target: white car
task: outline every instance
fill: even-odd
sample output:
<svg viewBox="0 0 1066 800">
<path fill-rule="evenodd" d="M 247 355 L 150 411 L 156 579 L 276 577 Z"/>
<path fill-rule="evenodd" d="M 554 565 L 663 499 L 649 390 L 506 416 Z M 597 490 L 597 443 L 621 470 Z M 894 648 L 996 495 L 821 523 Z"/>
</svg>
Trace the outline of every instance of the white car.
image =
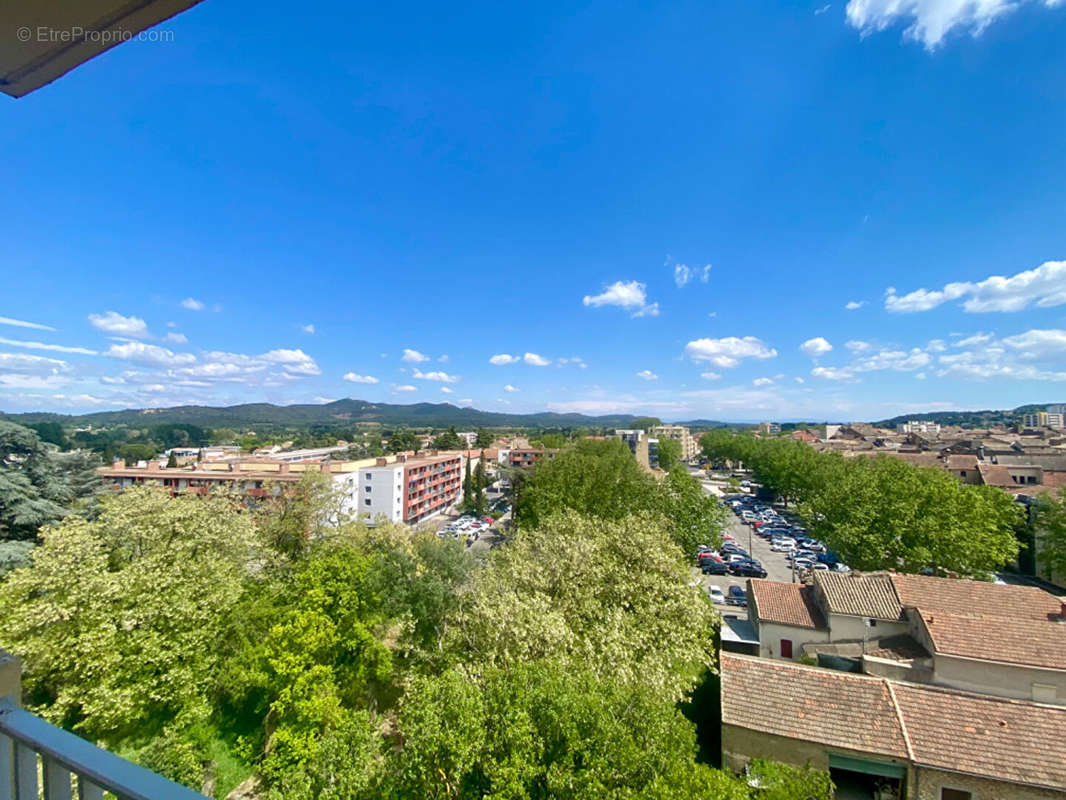
<svg viewBox="0 0 1066 800">
<path fill-rule="evenodd" d="M 712 585 L 708 587 L 708 593 L 712 601 L 717 604 L 725 604 L 726 600 L 723 590 L 718 586 Z"/>
</svg>

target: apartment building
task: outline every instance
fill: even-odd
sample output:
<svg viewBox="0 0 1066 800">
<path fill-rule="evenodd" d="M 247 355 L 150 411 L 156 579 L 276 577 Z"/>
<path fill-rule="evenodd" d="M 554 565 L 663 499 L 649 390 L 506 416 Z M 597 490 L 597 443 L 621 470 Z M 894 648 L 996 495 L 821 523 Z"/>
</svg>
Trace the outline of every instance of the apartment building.
<svg viewBox="0 0 1066 800">
<path fill-rule="evenodd" d="M 658 468 L 658 440 L 650 438 L 645 431 L 638 429 L 619 429 L 614 432 L 615 436 L 622 439 L 627 445 L 639 464 L 647 470 Z"/>
<path fill-rule="evenodd" d="M 682 459 L 686 461 L 695 459 L 698 455 L 699 447 L 697 440 L 691 434 L 689 428 L 678 425 L 661 425 L 650 428 L 649 436 L 659 439 L 673 439 L 681 443 Z"/>
<path fill-rule="evenodd" d="M 360 517 L 373 520 L 383 517 L 389 521 L 416 524 L 437 515 L 455 504 L 461 498 L 463 471 L 463 458 L 461 452 L 439 454 L 433 453 L 420 457 L 402 457 L 391 463 L 385 458 L 378 458 L 376 464 L 359 468 L 359 489 L 358 512 Z"/>
<path fill-rule="evenodd" d="M 781 433 L 781 428 L 780 424 L 773 422 L 762 422 L 756 427 L 759 433 L 770 435 L 776 435 Z"/>
<path fill-rule="evenodd" d="M 524 447 L 526 448 L 515 448 L 505 451 L 500 451 L 506 453 L 501 462 L 512 468 L 530 468 L 543 459 L 553 460 L 559 451 L 555 449 L 535 448 Z"/>
<path fill-rule="evenodd" d="M 1066 428 L 1066 415 L 1061 411 L 1052 411 L 1049 409 L 1059 409 L 1063 406 L 1048 406 L 1049 410 L 1032 412 L 1022 416 L 1023 428 L 1050 428 L 1060 430 Z"/>
<path fill-rule="evenodd" d="M 901 434 L 910 434 L 931 435 L 935 436 L 939 434 L 941 427 L 938 423 L 929 421 L 911 420 L 904 423 L 897 425 L 897 432 Z"/>
</svg>

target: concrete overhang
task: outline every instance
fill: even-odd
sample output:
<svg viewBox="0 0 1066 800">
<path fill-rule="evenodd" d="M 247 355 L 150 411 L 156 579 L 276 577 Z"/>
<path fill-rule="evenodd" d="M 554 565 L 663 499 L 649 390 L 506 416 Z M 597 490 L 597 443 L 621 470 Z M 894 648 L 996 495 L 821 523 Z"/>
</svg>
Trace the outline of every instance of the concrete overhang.
<svg viewBox="0 0 1066 800">
<path fill-rule="evenodd" d="M 0 91 L 14 97 L 21 97 L 55 80 L 88 60 L 117 45 L 136 37 L 147 29 L 197 4 L 199 0 L 31 0 L 15 0 L 0 4 Z"/>
</svg>

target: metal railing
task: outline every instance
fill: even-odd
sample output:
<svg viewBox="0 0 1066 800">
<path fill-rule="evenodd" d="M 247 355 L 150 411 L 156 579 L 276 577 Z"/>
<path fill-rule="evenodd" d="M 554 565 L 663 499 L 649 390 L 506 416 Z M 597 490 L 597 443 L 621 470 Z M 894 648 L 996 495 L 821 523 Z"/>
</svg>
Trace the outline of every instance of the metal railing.
<svg viewBox="0 0 1066 800">
<path fill-rule="evenodd" d="M 0 800 L 74 800 L 103 800 L 105 791 L 121 800 L 205 800 L 204 796 L 96 746 L 18 707 L 11 697 L 0 699 Z"/>
</svg>

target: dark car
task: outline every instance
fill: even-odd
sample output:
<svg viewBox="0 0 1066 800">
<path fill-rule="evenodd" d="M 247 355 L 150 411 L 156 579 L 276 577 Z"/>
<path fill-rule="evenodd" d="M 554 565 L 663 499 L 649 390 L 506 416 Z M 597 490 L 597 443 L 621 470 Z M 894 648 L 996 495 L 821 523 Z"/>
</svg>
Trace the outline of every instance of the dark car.
<svg viewBox="0 0 1066 800">
<path fill-rule="evenodd" d="M 747 606 L 747 598 L 745 590 L 741 586 L 730 585 L 726 593 L 726 603 L 732 605 Z"/>
<path fill-rule="evenodd" d="M 701 563 L 701 569 L 704 574 L 719 575 L 724 575 L 728 574 L 728 567 L 723 561 L 719 561 L 712 559 L 704 559 Z"/>
<path fill-rule="evenodd" d="M 766 578 L 768 574 L 759 562 L 752 560 L 747 560 L 732 563 L 728 567 L 729 573 L 735 576 L 742 577 L 747 577 Z"/>
</svg>

